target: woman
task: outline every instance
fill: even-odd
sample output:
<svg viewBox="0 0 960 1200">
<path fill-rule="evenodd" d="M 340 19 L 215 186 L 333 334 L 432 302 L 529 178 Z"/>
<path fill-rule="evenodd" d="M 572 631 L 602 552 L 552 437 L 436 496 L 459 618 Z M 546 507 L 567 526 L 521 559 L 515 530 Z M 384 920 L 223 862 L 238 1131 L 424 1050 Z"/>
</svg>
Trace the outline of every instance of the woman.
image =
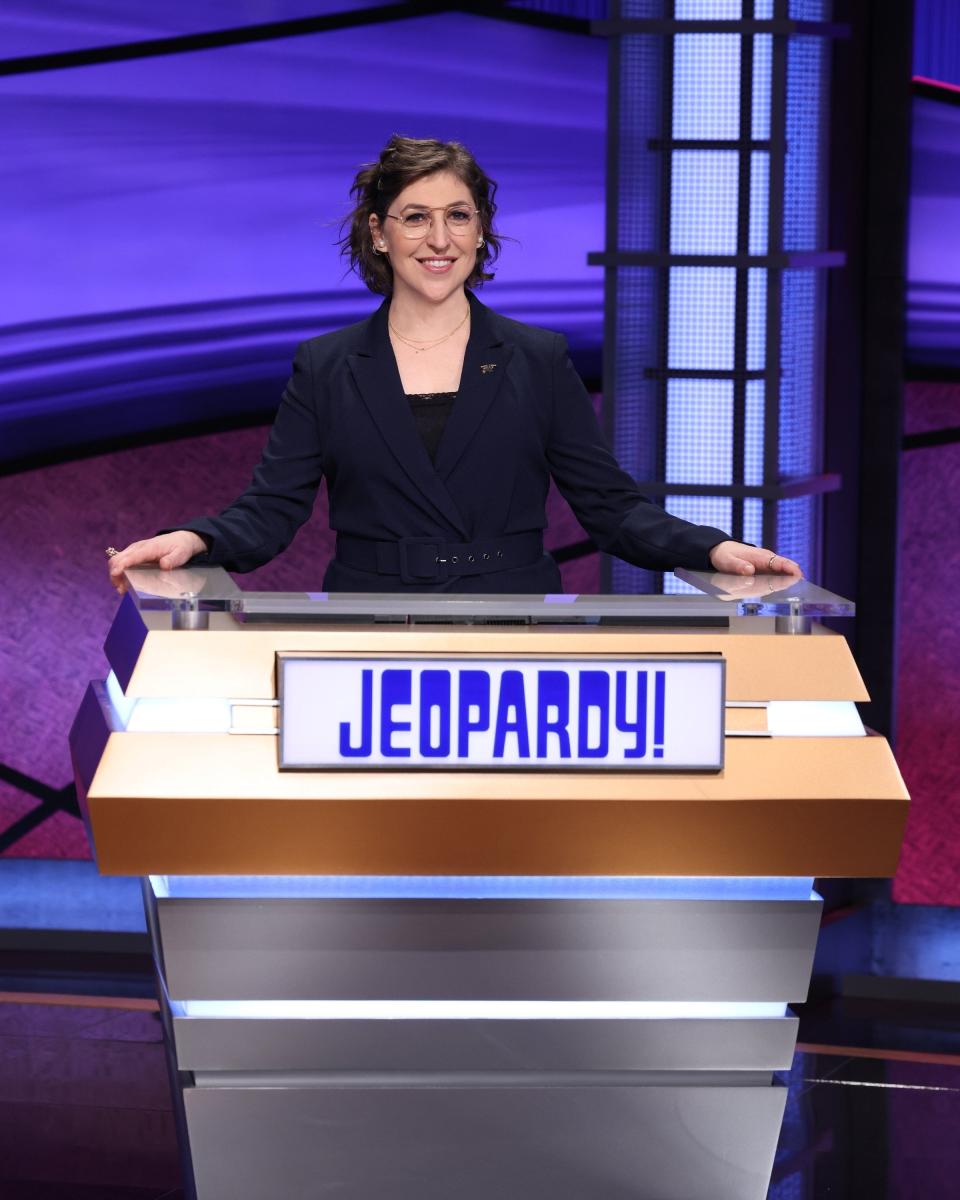
<svg viewBox="0 0 960 1200">
<path fill-rule="evenodd" d="M 668 570 L 680 566 L 750 575 L 759 570 L 799 575 L 799 565 L 770 551 L 731 541 L 723 531 L 674 518 L 642 496 L 606 447 L 588 395 L 570 362 L 562 336 L 501 317 L 482 305 L 468 288 L 492 277 L 486 269 L 500 251 L 493 223 L 495 186 L 461 144 L 394 136 L 376 162 L 360 171 L 352 188 L 355 205 L 343 245 L 353 268 L 385 301 L 368 320 L 302 344 L 261 461 L 246 492 L 216 518 L 201 518 L 127 547 L 110 559 L 111 581 L 123 592 L 123 570 L 150 561 L 170 570 L 190 562 L 222 565 L 234 571 L 250 571 L 283 551 L 310 514 L 322 475 L 327 478 L 331 525 L 337 532 L 336 554 L 323 581 L 329 591 L 548 593 L 561 591 L 559 570 L 542 546 L 546 499 L 551 475 L 598 547 L 639 566 Z"/>
</svg>

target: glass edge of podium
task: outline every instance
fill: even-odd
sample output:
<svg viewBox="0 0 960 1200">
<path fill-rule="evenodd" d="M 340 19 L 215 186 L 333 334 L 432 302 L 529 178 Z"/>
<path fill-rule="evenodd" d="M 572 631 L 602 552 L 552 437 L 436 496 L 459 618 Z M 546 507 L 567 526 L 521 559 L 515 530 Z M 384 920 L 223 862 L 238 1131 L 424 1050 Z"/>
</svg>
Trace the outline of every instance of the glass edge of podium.
<svg viewBox="0 0 960 1200">
<path fill-rule="evenodd" d="M 167 611 L 187 617 L 192 613 L 225 612 L 244 620 L 299 620 L 323 623 L 483 624 L 646 625 L 726 625 L 731 617 L 771 617 L 801 620 L 854 616 L 855 604 L 805 579 L 778 575 L 735 576 L 678 569 L 675 576 L 697 590 L 666 595 L 563 594 L 541 595 L 487 595 L 456 593 L 353 593 L 243 591 L 223 567 L 189 567 L 171 571 L 140 567 L 127 572 L 130 597 L 140 611 Z"/>
</svg>

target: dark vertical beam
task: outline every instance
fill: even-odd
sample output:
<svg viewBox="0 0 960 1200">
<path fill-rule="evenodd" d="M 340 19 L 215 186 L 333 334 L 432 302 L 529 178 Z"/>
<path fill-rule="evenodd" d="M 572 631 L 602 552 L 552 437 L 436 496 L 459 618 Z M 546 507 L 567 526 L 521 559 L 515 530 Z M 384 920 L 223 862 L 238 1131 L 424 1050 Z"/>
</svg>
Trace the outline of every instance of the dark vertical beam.
<svg viewBox="0 0 960 1200">
<path fill-rule="evenodd" d="M 657 366 L 659 377 L 657 382 L 655 478 L 666 480 L 668 407 L 669 325 L 669 304 L 671 280 L 671 268 L 667 266 L 657 269 L 658 307 Z M 660 159 L 659 198 L 659 230 L 658 249 L 667 256 L 671 251 L 671 232 L 673 149 L 666 148 Z M 661 137 L 668 143 L 672 141 L 674 104 L 673 92 L 675 45 L 674 36 L 667 35 L 662 38 L 661 116 Z M 666 0 L 663 16 L 672 20 L 675 15 L 675 0 Z M 658 573 L 659 591 L 663 592 L 663 573 Z"/>
<path fill-rule="evenodd" d="M 894 738 L 896 716 L 896 611 L 900 458 L 903 423 L 903 359 L 904 347 L 906 251 L 910 167 L 912 36 L 912 4 L 903 0 L 873 0 L 869 5 L 869 55 L 867 197 L 865 220 L 863 370 L 857 611 L 857 656 L 872 700 L 865 715 L 870 725 Z"/>
<path fill-rule="evenodd" d="M 826 585 L 853 595 L 858 606 L 853 648 L 872 700 L 863 713 L 869 725 L 892 738 L 895 734 L 897 574 L 900 453 L 902 433 L 906 237 L 909 191 L 913 4 L 900 0 L 844 0 L 841 18 L 853 25 L 855 46 L 849 59 L 850 79 L 862 95 L 850 108 L 860 127 L 845 133 L 850 114 L 834 103 L 833 131 L 838 155 L 846 139 L 860 135 L 864 149 L 833 176 L 836 185 L 846 175 L 848 192 L 835 197 L 830 216 L 849 230 L 850 266 L 832 282 L 829 314 L 828 383 L 832 411 L 826 427 L 828 460 L 855 483 L 827 502 L 825 576 Z M 845 354 L 857 361 L 845 364 Z M 860 174 L 849 171 L 851 161 Z"/>
<path fill-rule="evenodd" d="M 619 250 L 620 136 L 621 38 L 608 38 L 606 158 L 605 249 L 615 252 Z M 604 266 L 604 313 L 602 357 L 603 395 L 601 416 L 609 444 L 616 446 L 615 434 L 618 322 L 618 267 L 612 263 Z M 600 555 L 600 590 L 604 593 L 612 592 L 612 562 L 609 555 Z M 621 17 L 621 0 L 610 0 L 609 15 L 614 19 Z"/>
<path fill-rule="evenodd" d="M 787 55 L 787 37 L 775 35 L 772 40 L 770 134 L 767 254 L 775 254 L 783 250 L 786 141 Z M 770 269 L 767 273 L 764 417 L 763 483 L 771 484 L 779 481 L 779 440 L 782 322 L 782 270 Z M 765 501 L 763 508 L 763 545 L 775 548 L 777 541 L 777 502 Z M 775 0 L 774 16 L 779 18 L 788 16 L 787 0 Z"/>
</svg>

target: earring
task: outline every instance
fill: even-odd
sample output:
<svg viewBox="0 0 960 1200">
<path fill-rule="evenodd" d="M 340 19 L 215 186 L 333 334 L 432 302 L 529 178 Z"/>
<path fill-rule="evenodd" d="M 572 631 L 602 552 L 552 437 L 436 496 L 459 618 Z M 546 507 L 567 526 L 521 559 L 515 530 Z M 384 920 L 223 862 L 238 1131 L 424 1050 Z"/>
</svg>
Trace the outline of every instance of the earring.
<svg viewBox="0 0 960 1200">
<path fill-rule="evenodd" d="M 476 248 L 478 249 L 483 247 L 485 243 L 484 239 L 481 235 L 478 240 L 477 246 Z"/>
<path fill-rule="evenodd" d="M 379 255 L 386 251 L 386 245 L 383 241 L 378 245 L 372 242 L 372 248 L 374 253 Z"/>
</svg>

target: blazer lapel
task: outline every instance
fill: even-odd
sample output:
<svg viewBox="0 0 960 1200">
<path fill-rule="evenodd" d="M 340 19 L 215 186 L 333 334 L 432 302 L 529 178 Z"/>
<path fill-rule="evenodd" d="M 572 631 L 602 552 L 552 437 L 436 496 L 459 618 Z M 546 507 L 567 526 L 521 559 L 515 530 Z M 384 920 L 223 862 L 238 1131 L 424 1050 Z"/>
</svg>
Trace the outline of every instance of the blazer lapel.
<svg viewBox="0 0 960 1200">
<path fill-rule="evenodd" d="M 470 443 L 502 386 L 512 349 L 493 326 L 488 309 L 468 292 L 471 309 L 471 332 L 466 351 L 458 394 L 439 445 L 436 462 L 436 473 L 445 480 L 455 467 Z"/>
<path fill-rule="evenodd" d="M 385 301 L 370 319 L 369 337 L 365 346 L 357 352 L 348 355 L 348 364 L 362 398 L 390 450 L 415 486 L 442 516 L 446 522 L 454 526 L 465 539 L 468 535 L 464 521 L 433 465 L 420 437 L 402 384 L 389 338 L 387 323 L 389 301 Z"/>
</svg>

